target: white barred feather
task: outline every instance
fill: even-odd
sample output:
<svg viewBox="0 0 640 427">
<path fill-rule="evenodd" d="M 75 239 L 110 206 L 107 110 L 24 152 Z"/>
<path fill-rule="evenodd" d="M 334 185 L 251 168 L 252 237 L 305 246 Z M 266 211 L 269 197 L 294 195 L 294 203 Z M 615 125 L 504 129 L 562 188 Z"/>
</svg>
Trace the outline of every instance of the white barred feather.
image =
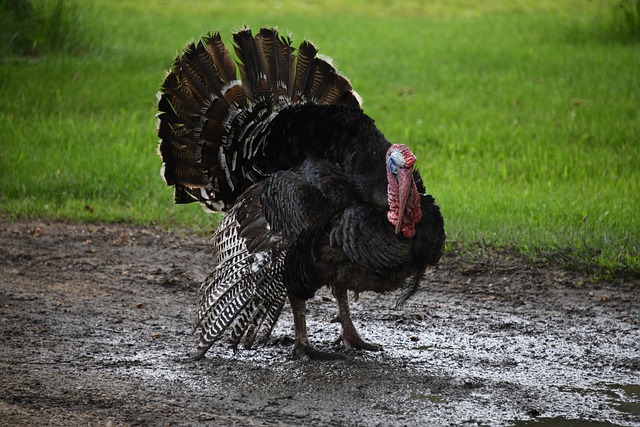
<svg viewBox="0 0 640 427">
<path fill-rule="evenodd" d="M 262 332 L 261 342 L 266 342 L 279 317 L 287 295 L 282 275 L 286 251 L 277 251 L 272 248 L 262 252 L 248 253 L 246 240 L 239 235 L 240 225 L 236 217 L 237 209 L 232 209 L 222 221 L 213 239 L 215 267 L 213 271 L 201 286 L 201 299 L 194 326 L 194 332 L 200 325 L 202 330 L 196 357 L 202 357 L 210 347 L 228 333 L 234 349 L 245 336 L 245 348 L 251 348 L 261 330 Z"/>
</svg>

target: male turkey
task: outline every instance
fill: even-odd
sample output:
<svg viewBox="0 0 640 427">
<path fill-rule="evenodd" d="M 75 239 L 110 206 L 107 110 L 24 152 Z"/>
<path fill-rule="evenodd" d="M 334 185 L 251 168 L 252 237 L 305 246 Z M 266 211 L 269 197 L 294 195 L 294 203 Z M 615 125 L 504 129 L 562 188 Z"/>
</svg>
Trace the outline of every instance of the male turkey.
<svg viewBox="0 0 640 427">
<path fill-rule="evenodd" d="M 343 356 L 316 350 L 308 343 L 305 302 L 322 286 L 330 286 L 338 306 L 337 320 L 343 325 L 340 338 L 345 348 L 376 350 L 380 347 L 362 340 L 351 320 L 347 290 L 387 292 L 409 285 L 403 299 L 415 292 L 426 268 L 440 260 L 445 239 L 442 215 L 432 196 L 426 195 L 420 174 L 414 168 L 415 156 L 404 144 L 391 145 L 361 108 L 360 99 L 346 78 L 338 73 L 328 58 L 318 56 L 316 48 L 308 41 L 301 43 L 296 56 L 289 37 L 279 35 L 276 29 L 263 29 L 254 37 L 248 28 L 233 34 L 241 80 L 237 80 L 235 63 L 217 32 L 187 46 L 167 76 L 159 96 L 159 152 L 163 161 L 163 177 L 173 187 L 176 203 L 201 202 L 208 209 L 226 214 L 213 237 L 214 269 L 201 286 L 201 300 L 194 326 L 202 329 L 196 357 L 201 359 L 213 343 L 227 334 L 234 348 L 244 339 L 244 347 L 251 348 L 259 335 L 266 342 L 288 297 L 293 311 L 296 355 L 314 358 L 338 358 Z"/>
</svg>

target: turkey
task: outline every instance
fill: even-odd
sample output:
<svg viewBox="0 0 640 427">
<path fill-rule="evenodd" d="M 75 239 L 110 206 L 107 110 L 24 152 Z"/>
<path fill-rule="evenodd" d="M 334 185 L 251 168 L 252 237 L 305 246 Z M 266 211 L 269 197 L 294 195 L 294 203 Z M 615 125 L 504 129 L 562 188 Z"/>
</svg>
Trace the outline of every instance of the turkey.
<svg viewBox="0 0 640 427">
<path fill-rule="evenodd" d="M 162 174 L 167 185 L 174 187 L 175 203 L 201 202 L 210 211 L 226 213 L 213 237 L 213 269 L 200 288 L 201 299 L 192 331 L 202 328 L 195 358 L 202 358 L 214 343 L 226 336 L 235 350 L 240 343 L 246 348 L 267 341 L 288 298 L 291 305 L 295 329 L 294 355 L 316 359 L 344 358 L 343 354 L 316 350 L 309 342 L 306 321 L 306 303 L 320 287 L 329 286 L 337 303 L 337 320 L 341 325 L 340 341 L 346 349 L 379 350 L 379 346 L 362 339 L 351 318 L 347 292 L 373 291 L 383 293 L 406 287 L 398 301 L 402 303 L 416 291 L 427 267 L 436 264 L 442 255 L 445 238 L 443 218 L 432 196 L 426 194 L 421 176 L 414 167 L 416 158 L 406 145 L 390 143 L 362 111 L 360 97 L 327 57 L 321 56 L 311 42 L 303 41 L 296 51 L 289 36 L 281 36 L 276 29 L 262 29 L 254 36 L 247 27 L 232 34 L 237 63 L 217 32 L 189 44 L 175 61 L 160 90 L 158 105 L 159 153 L 163 162 Z"/>
</svg>

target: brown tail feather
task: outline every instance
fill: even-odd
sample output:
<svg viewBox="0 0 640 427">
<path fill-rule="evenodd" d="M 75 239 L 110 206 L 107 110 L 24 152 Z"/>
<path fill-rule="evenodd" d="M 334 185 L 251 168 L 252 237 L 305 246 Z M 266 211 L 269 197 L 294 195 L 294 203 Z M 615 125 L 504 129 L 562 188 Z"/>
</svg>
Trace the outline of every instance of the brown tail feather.
<svg viewBox="0 0 640 427">
<path fill-rule="evenodd" d="M 305 41 L 299 46 L 295 67 L 295 76 L 292 99 L 293 103 L 305 102 L 306 90 L 307 83 L 310 75 L 313 75 L 316 65 L 314 60 L 318 51 L 310 42 Z"/>
<path fill-rule="evenodd" d="M 272 92 L 276 97 L 275 101 L 282 97 L 289 98 L 288 93 L 288 89 L 291 85 L 293 77 L 293 69 L 292 65 L 294 60 L 293 52 L 294 50 L 291 45 L 291 40 L 287 37 L 280 37 L 275 29 L 270 29 L 262 28 L 259 33 L 255 38 L 258 52 L 265 66 L 264 71 Z"/>
<path fill-rule="evenodd" d="M 158 108 L 160 146 L 159 152 L 164 162 L 164 177 L 168 185 L 174 185 L 176 202 L 199 201 L 212 210 L 224 210 L 245 187 L 262 178 L 261 167 L 268 163 L 260 154 L 265 140 L 255 144 L 251 139 L 268 133 L 269 121 L 282 109 L 289 105 L 310 102 L 320 104 L 339 104 L 359 108 L 360 101 L 347 79 L 339 74 L 330 62 L 318 57 L 316 46 L 306 41 L 301 44 L 296 57 L 289 36 L 280 36 L 276 29 L 263 29 L 254 37 L 248 28 L 233 34 L 234 48 L 239 58 L 238 67 L 242 81 L 237 80 L 236 65 L 218 33 L 210 34 L 197 43 L 190 43 L 181 56 L 176 59 L 162 86 Z"/>
<path fill-rule="evenodd" d="M 256 40 L 249 29 L 243 29 L 233 35 L 235 46 L 235 51 L 239 58 L 238 67 L 240 71 L 242 83 L 248 98 L 253 102 L 257 103 L 265 99 L 270 99 L 273 95 L 271 86 L 267 79 L 266 66 Z"/>
<path fill-rule="evenodd" d="M 221 38 L 220 34 L 217 32 L 212 35 L 209 35 L 202 40 L 203 44 L 209 55 L 215 67 L 216 72 L 220 77 L 221 81 L 226 83 L 236 79 L 236 66 L 230 54 Z"/>
</svg>

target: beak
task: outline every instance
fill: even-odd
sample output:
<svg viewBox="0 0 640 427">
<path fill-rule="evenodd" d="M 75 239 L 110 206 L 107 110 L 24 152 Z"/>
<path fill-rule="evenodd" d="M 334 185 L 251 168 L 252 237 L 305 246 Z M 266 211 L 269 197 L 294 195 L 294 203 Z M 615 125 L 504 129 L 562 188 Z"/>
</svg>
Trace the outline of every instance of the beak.
<svg viewBox="0 0 640 427">
<path fill-rule="evenodd" d="M 413 177 L 413 169 L 408 169 L 399 171 L 398 176 L 399 202 L 398 217 L 397 222 L 395 228 L 395 233 L 398 234 L 400 233 L 403 227 L 406 206 L 413 187 L 414 180 Z"/>
</svg>

